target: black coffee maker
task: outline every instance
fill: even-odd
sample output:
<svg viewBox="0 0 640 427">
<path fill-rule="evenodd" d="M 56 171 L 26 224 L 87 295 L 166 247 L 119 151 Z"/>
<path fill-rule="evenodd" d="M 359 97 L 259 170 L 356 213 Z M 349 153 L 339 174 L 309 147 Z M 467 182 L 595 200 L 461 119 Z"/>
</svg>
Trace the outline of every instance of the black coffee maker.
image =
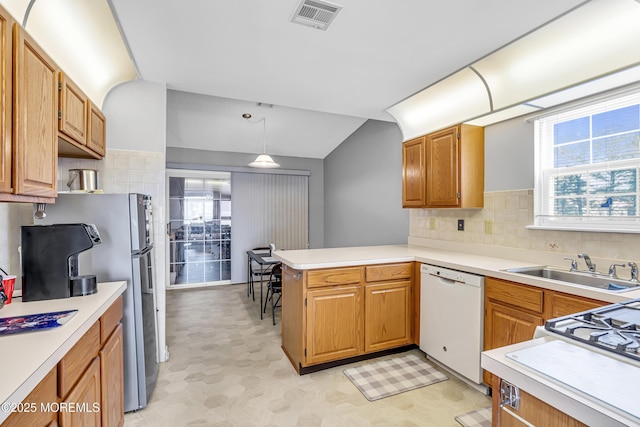
<svg viewBox="0 0 640 427">
<path fill-rule="evenodd" d="M 97 293 L 97 281 L 95 275 L 79 275 L 78 254 L 87 250 L 102 242 L 97 229 L 94 224 L 56 224 L 40 226 L 21 226 L 22 283 L 22 301 L 45 300 L 87 295 Z"/>
</svg>

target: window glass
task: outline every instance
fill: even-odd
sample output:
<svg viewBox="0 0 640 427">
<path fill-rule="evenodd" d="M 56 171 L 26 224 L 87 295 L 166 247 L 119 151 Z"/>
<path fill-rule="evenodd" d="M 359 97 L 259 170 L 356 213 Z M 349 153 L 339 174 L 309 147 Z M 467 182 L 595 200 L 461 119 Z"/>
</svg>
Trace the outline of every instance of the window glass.
<svg viewBox="0 0 640 427">
<path fill-rule="evenodd" d="M 602 102 L 565 111 L 556 115 L 536 120 L 536 163 L 535 216 L 536 226 L 560 227 L 572 229 L 605 231 L 610 228 L 618 231 L 633 230 L 640 231 L 640 213 L 638 209 L 640 196 L 640 93 L 632 93 Z"/>
</svg>

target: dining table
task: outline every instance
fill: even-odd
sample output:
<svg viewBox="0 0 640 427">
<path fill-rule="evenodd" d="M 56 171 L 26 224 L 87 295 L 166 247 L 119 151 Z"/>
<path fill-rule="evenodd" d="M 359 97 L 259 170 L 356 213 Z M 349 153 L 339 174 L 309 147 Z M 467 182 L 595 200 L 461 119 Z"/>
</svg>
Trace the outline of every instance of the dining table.
<svg viewBox="0 0 640 427">
<path fill-rule="evenodd" d="M 256 263 L 260 266 L 260 318 L 263 319 L 263 287 L 264 277 L 268 267 L 282 263 L 276 258 L 267 253 L 257 253 L 251 250 L 247 251 L 248 267 L 248 280 L 252 280 L 252 274 L 251 263 L 252 261 Z"/>
</svg>

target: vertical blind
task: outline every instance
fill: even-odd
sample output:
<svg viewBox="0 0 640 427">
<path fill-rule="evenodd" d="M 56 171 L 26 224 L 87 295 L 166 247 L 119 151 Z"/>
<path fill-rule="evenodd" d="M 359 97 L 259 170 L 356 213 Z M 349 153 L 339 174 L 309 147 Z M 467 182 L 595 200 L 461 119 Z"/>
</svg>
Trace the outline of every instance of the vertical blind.
<svg viewBox="0 0 640 427">
<path fill-rule="evenodd" d="M 308 245 L 308 176 L 300 175 L 267 174 L 257 173 L 232 172 L 232 215 L 233 221 L 232 246 L 232 282 L 237 283 L 246 281 L 246 251 L 255 247 L 266 246 L 272 243 L 279 249 L 306 249 Z"/>
<path fill-rule="evenodd" d="M 251 234 L 256 243 L 263 244 L 273 243 L 279 249 L 306 249 L 308 242 L 308 176 L 264 174 L 250 174 L 251 178 L 251 199 L 254 203 L 254 208 L 250 210 Z"/>
</svg>

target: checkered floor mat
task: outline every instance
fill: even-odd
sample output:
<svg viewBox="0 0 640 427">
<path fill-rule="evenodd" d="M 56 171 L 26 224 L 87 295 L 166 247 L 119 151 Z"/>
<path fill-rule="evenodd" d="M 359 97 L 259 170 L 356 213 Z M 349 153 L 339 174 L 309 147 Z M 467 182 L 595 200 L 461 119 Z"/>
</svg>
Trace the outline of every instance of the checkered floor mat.
<svg viewBox="0 0 640 427">
<path fill-rule="evenodd" d="M 482 408 L 478 410 L 456 416 L 455 419 L 458 423 L 465 427 L 491 427 L 492 423 L 492 415 L 491 406 L 486 408 Z"/>
<path fill-rule="evenodd" d="M 343 372 L 369 401 L 373 401 L 397 394 L 429 385 L 448 379 L 448 377 L 440 372 L 423 358 L 413 354 L 408 354 L 403 356 L 346 369 Z"/>
</svg>

